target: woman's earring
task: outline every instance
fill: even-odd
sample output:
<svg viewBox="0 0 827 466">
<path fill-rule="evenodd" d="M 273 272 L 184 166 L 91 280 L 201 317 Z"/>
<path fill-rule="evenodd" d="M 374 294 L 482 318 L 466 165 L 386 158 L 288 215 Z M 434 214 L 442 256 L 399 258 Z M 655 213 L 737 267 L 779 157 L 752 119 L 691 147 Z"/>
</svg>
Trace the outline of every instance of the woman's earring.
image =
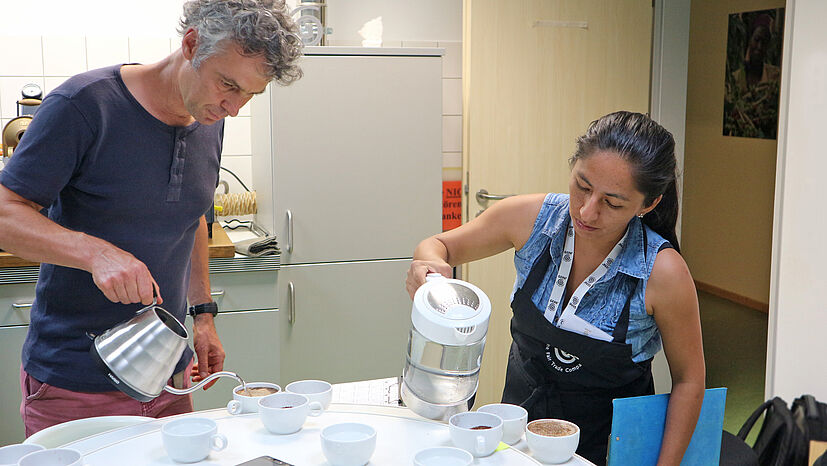
<svg viewBox="0 0 827 466">
<path fill-rule="evenodd" d="M 638 218 L 643 219 L 643 218 L 645 214 L 643 213 L 642 213 L 638 215 L 637 214 Z"/>
</svg>

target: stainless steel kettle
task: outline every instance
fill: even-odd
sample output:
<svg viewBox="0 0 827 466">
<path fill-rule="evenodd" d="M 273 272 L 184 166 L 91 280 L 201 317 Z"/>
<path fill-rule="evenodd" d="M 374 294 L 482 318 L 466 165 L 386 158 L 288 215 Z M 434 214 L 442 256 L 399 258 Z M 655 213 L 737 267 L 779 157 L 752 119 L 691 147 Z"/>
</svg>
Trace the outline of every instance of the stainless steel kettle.
<svg viewBox="0 0 827 466">
<path fill-rule="evenodd" d="M 159 396 L 163 390 L 171 393 L 181 395 L 190 393 L 217 377 L 233 377 L 244 386 L 244 381 L 235 373 L 226 371 L 218 372 L 212 374 L 197 384 L 187 389 L 178 389 L 166 385 L 166 381 L 172 376 L 176 365 L 186 347 L 188 336 L 187 329 L 170 313 L 157 305 L 154 299 L 152 304 L 138 311 L 136 315 L 128 320 L 120 323 L 99 335 L 88 335 L 95 340 L 90 349 L 90 354 L 97 364 L 106 374 L 115 387 L 136 400 L 147 402 Z"/>
</svg>

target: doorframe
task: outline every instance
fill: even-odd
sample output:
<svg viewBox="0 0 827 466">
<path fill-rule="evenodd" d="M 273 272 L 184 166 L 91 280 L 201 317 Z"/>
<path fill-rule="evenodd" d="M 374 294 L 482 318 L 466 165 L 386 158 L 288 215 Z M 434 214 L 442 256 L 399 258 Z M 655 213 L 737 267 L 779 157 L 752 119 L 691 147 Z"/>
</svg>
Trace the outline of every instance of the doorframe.
<svg viewBox="0 0 827 466">
<path fill-rule="evenodd" d="M 690 0 L 654 0 L 653 22 L 650 97 L 650 116 L 670 131 L 675 139 L 675 152 L 677 163 L 679 188 L 683 185 L 684 150 L 685 144 L 689 36 L 690 28 Z M 671 393 L 671 377 L 664 353 L 660 350 L 653 361 L 652 368 L 657 393 Z M 676 231 L 679 240 L 681 233 L 681 218 L 679 215 Z M 679 211 L 682 213 L 682 189 L 679 189 Z"/>
</svg>

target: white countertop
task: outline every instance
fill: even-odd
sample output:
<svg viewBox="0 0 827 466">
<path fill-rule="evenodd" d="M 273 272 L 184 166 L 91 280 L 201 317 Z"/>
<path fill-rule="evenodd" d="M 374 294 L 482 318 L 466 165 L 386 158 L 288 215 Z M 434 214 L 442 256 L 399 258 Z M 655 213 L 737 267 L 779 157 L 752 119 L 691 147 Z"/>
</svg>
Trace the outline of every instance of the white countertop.
<svg viewBox="0 0 827 466">
<path fill-rule="evenodd" d="M 78 450 L 84 455 L 85 466 L 108 465 L 165 465 L 176 464 L 167 456 L 162 443 L 160 428 L 165 423 L 180 417 L 202 417 L 214 420 L 218 425 L 219 432 L 228 437 L 229 445 L 224 451 L 214 452 L 206 459 L 196 464 L 215 465 L 234 465 L 262 455 L 269 455 L 296 465 L 327 465 L 320 446 L 319 432 L 326 426 L 342 422 L 361 422 L 373 426 L 377 432 L 377 446 L 369 465 L 410 465 L 416 452 L 424 448 L 438 446 L 452 446 L 446 424 L 420 418 L 407 408 L 334 403 L 325 413 L 318 417 L 309 417 L 300 432 L 288 435 L 274 435 L 265 430 L 257 414 L 231 415 L 223 409 L 208 410 L 160 419 L 151 419 L 145 423 L 113 430 L 63 445 Z M 541 464 L 532 458 L 525 441 L 521 440 L 518 444 L 483 458 L 476 458 L 474 465 L 534 465 Z M 575 455 L 566 465 L 590 465 L 591 463 Z"/>
</svg>

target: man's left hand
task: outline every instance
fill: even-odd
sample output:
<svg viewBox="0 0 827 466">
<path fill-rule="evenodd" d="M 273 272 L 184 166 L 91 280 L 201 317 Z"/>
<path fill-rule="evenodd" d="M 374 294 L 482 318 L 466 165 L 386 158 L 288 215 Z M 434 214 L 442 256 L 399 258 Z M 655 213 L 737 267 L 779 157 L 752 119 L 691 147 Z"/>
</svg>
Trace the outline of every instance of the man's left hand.
<svg viewBox="0 0 827 466">
<path fill-rule="evenodd" d="M 198 383 L 209 375 L 223 370 L 223 364 L 225 357 L 225 353 L 216 331 L 214 323 L 214 317 L 210 314 L 200 314 L 195 317 L 193 326 L 194 338 L 194 347 L 197 360 L 192 369 L 191 375 L 193 383 Z M 214 380 L 202 387 L 206 390 L 218 381 L 218 380 Z"/>
</svg>

